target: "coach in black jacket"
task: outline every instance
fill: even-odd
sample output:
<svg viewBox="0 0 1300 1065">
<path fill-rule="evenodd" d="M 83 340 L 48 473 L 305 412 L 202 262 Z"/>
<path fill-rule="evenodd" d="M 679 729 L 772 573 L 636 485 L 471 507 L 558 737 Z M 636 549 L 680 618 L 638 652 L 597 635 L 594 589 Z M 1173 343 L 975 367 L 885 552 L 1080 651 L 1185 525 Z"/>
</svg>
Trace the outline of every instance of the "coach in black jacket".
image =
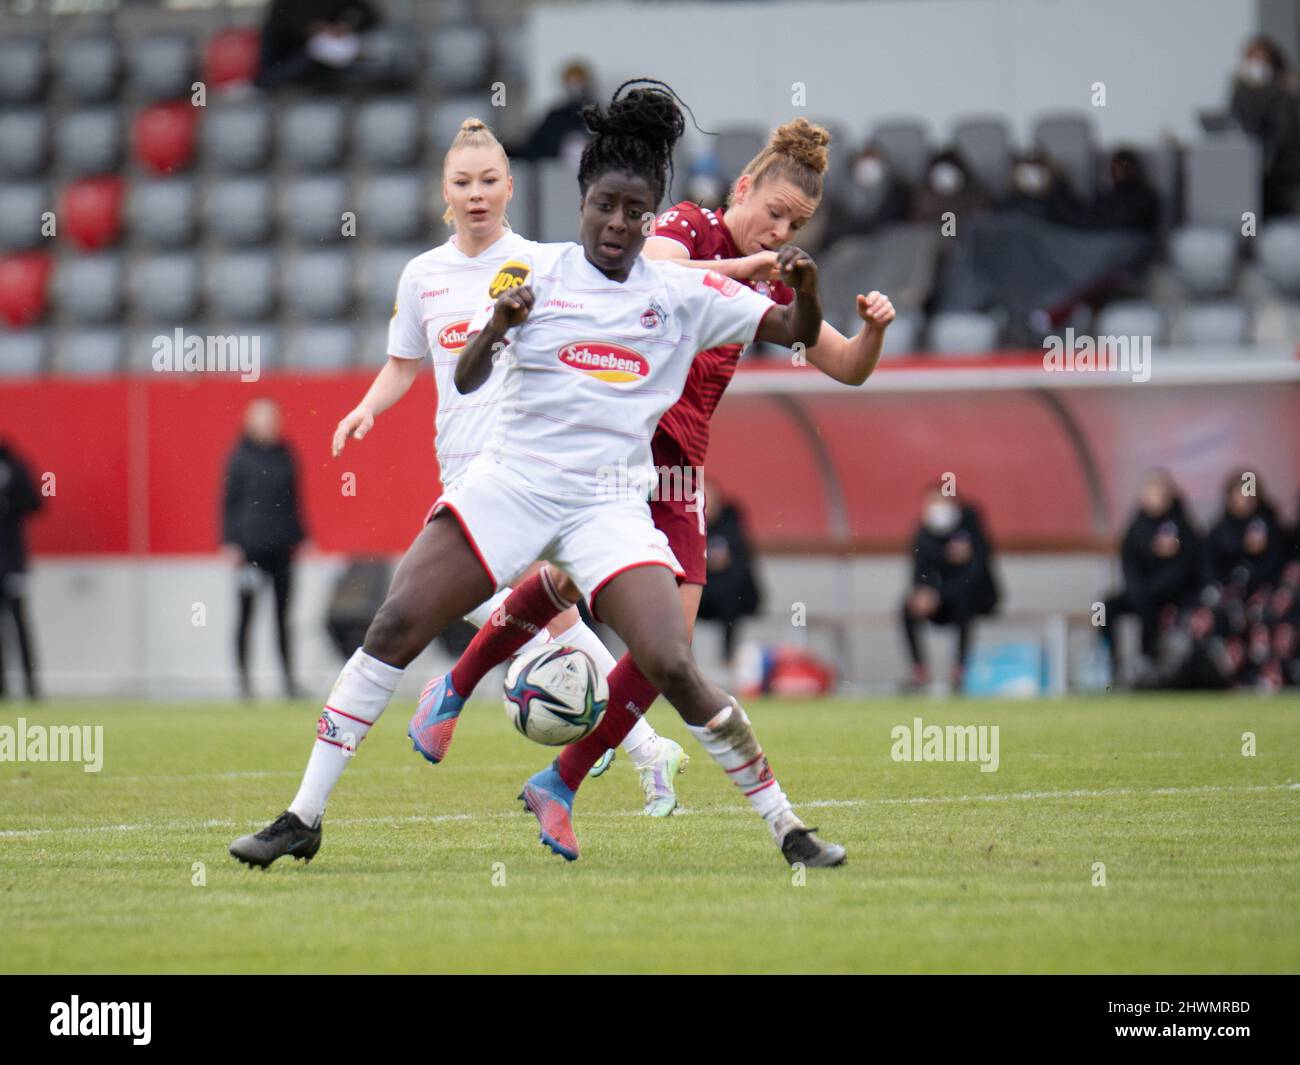
<svg viewBox="0 0 1300 1065">
<path fill-rule="evenodd" d="M 251 696 L 247 647 L 255 596 L 264 575 L 270 578 L 274 594 L 279 645 L 286 695 L 291 698 L 299 695 L 292 668 L 291 638 L 288 616 L 291 593 L 292 554 L 306 536 L 300 512 L 295 457 L 280 438 L 280 411 L 274 402 L 266 398 L 254 400 L 245 411 L 245 434 L 229 458 L 225 482 L 222 541 L 229 556 L 240 565 L 237 647 L 241 692 L 245 698 Z"/>
<path fill-rule="evenodd" d="M 0 698 L 7 696 L 3 655 L 3 615 L 7 612 L 13 616 L 28 698 L 35 699 L 39 696 L 35 678 L 34 649 L 26 617 L 25 590 L 27 563 L 27 549 L 24 527 L 26 519 L 40 508 L 42 501 L 26 465 L 5 441 L 0 441 Z"/>
<path fill-rule="evenodd" d="M 1275 584 L 1287 559 L 1290 547 L 1288 532 L 1251 474 L 1240 472 L 1230 476 L 1225 485 L 1225 503 L 1223 515 L 1210 531 L 1207 540 L 1208 562 L 1212 579 L 1223 586 L 1234 585 L 1247 597 L 1261 587 Z"/>
</svg>

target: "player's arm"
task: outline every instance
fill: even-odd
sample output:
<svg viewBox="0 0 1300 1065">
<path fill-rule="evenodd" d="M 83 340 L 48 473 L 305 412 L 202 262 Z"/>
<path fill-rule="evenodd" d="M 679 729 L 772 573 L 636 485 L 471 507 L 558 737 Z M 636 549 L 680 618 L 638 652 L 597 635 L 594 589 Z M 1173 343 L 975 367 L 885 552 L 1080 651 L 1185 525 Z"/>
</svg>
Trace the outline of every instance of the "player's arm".
<svg viewBox="0 0 1300 1065">
<path fill-rule="evenodd" d="M 643 254 L 649 258 L 671 260 L 692 268 L 712 270 L 737 280 L 773 280 L 778 276 L 777 251 L 763 251 L 750 256 L 728 259 L 710 259 L 698 260 L 690 258 L 690 250 L 680 241 L 672 237 L 654 235 L 648 238 L 643 249 Z"/>
<path fill-rule="evenodd" d="M 457 391 L 463 394 L 475 391 L 483 385 L 491 375 L 494 356 L 504 348 L 506 332 L 524 322 L 531 311 L 535 298 L 531 286 L 524 285 L 508 291 L 498 298 L 493 306 L 492 312 L 481 330 L 471 333 L 465 346 L 457 360 L 454 381 Z"/>
<path fill-rule="evenodd" d="M 857 311 L 864 324 L 860 331 L 852 338 L 846 337 L 828 323 L 822 322 L 816 344 L 807 349 L 806 356 L 809 363 L 834 380 L 854 386 L 863 384 L 877 366 L 880 358 L 886 329 L 895 316 L 894 308 L 888 297 L 876 290 L 867 295 L 857 295 Z"/>
<path fill-rule="evenodd" d="M 338 423 L 332 441 L 332 453 L 335 458 L 340 454 L 349 438 L 362 439 L 373 426 L 375 417 L 392 406 L 407 392 L 418 375 L 422 365 L 422 358 L 407 358 L 390 355 L 360 403 Z"/>
<path fill-rule="evenodd" d="M 785 245 L 777 255 L 781 279 L 794 290 L 795 298 L 791 304 L 784 306 L 774 304 L 764 316 L 755 335 L 755 340 L 790 347 L 800 344 L 809 349 L 818 341 L 822 328 L 822 311 L 817 285 L 817 268 L 812 259 L 803 251 L 792 245 Z"/>
</svg>

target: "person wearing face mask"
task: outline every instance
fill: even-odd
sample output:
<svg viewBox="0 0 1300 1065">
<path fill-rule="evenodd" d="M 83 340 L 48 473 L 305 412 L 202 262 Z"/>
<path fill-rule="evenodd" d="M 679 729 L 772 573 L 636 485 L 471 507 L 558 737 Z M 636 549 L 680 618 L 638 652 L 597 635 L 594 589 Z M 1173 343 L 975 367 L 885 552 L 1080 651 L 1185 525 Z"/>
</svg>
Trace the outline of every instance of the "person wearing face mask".
<svg viewBox="0 0 1300 1065">
<path fill-rule="evenodd" d="M 838 237 L 871 234 L 890 223 L 903 220 L 908 213 L 909 193 L 906 186 L 899 179 L 887 159 L 877 146 L 870 144 L 863 148 L 851 165 L 849 172 L 850 181 L 833 188 L 830 193 L 830 214 L 826 231 Z"/>
<path fill-rule="evenodd" d="M 1220 586 L 1235 585 L 1243 596 L 1250 596 L 1262 587 L 1273 585 L 1279 578 L 1288 547 L 1286 534 L 1272 505 L 1253 478 L 1242 470 L 1230 476 L 1225 484 L 1224 513 L 1206 538 L 1211 575 Z"/>
<path fill-rule="evenodd" d="M 1263 189 L 1263 212 L 1266 217 L 1294 212 L 1300 207 L 1300 105 L 1297 101 L 1295 81 L 1281 48 L 1267 36 L 1258 36 L 1247 43 L 1242 61 L 1233 78 L 1230 105 L 1231 116 L 1242 130 L 1259 141 L 1262 153 Z"/>
<path fill-rule="evenodd" d="M 991 570 L 991 549 L 976 508 L 945 492 L 945 486 L 938 483 L 927 490 L 923 502 L 921 523 L 913 543 L 914 563 L 912 585 L 901 607 L 902 624 L 912 664 L 911 677 L 904 688 L 917 691 L 929 685 L 929 673 L 919 631 L 921 621 L 937 625 L 953 625 L 957 630 L 957 658 L 952 677 L 953 691 L 960 692 L 971 647 L 974 618 L 993 613 L 1000 595 Z"/>
<path fill-rule="evenodd" d="M 969 169 L 963 157 L 955 150 L 947 149 L 935 154 L 930 161 L 925 183 L 915 196 L 910 213 L 911 221 L 938 225 L 944 220 L 944 215 L 951 213 L 960 223 L 970 218 L 972 214 L 990 209 L 993 204 L 992 198 Z"/>
<path fill-rule="evenodd" d="M 588 139 L 587 129 L 581 116 L 583 109 L 595 100 L 593 76 L 587 64 L 580 60 L 572 60 L 563 68 L 562 75 L 564 98 L 546 114 L 523 145 L 510 153 L 514 157 L 532 160 L 558 158 L 574 151 L 580 152 Z"/>
</svg>

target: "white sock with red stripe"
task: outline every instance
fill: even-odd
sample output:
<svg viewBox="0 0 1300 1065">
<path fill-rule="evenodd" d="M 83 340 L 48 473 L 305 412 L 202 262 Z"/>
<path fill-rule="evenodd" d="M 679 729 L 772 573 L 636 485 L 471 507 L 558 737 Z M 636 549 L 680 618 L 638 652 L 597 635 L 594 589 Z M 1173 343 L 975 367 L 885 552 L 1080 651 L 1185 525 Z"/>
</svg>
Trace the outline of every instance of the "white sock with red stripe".
<svg viewBox="0 0 1300 1065">
<path fill-rule="evenodd" d="M 742 792 L 754 808 L 767 822 L 779 843 L 791 827 L 798 827 L 800 823 L 773 773 L 743 709 L 733 700 L 732 704 L 724 708 L 704 726 L 687 725 L 690 731 Z"/>
<path fill-rule="evenodd" d="M 329 797 L 344 769 L 351 760 L 358 746 L 387 707 L 404 671 L 379 660 L 358 649 L 344 667 L 331 692 L 317 724 L 317 737 L 298 792 L 288 809 L 310 826 L 323 814 Z"/>
</svg>

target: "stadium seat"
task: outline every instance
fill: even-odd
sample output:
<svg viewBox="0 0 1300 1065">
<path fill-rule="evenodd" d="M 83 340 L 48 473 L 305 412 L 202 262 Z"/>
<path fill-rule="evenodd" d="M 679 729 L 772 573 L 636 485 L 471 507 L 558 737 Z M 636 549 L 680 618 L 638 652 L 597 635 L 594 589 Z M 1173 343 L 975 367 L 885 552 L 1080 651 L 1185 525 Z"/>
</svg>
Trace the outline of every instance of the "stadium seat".
<svg viewBox="0 0 1300 1065">
<path fill-rule="evenodd" d="M 232 177 L 223 178 L 210 184 L 205 203 L 206 223 L 210 232 L 219 239 L 228 243 L 246 245 L 263 243 L 270 239 L 274 230 L 273 189 L 270 179 L 262 177 Z"/>
<path fill-rule="evenodd" d="M 122 128 L 117 109 L 110 107 L 96 107 L 73 112 L 64 116 L 55 127 L 56 156 L 63 167 L 78 175 L 93 175 L 109 173 L 118 169 L 122 156 Z"/>
<path fill-rule="evenodd" d="M 281 217 L 288 232 L 302 241 L 332 242 L 342 239 L 343 213 L 354 208 L 354 202 L 350 200 L 344 179 L 333 175 L 314 175 L 301 178 L 281 193 Z"/>
<path fill-rule="evenodd" d="M 34 103 L 44 94 L 47 79 L 48 65 L 46 44 L 39 36 L 15 36 L 0 41 L 0 104 L 5 106 Z"/>
<path fill-rule="evenodd" d="M 1166 337 L 1166 325 L 1164 313 L 1154 304 L 1140 300 L 1123 300 L 1113 302 L 1099 311 L 1094 320 L 1093 331 L 1097 337 L 1139 337 L 1150 336 L 1154 345 L 1164 344 Z"/>
<path fill-rule="evenodd" d="M 347 316 L 353 305 L 353 260 L 349 252 L 332 250 L 308 250 L 292 258 L 285 274 L 283 293 L 285 307 L 294 319 L 341 320 Z"/>
<path fill-rule="evenodd" d="M 273 112 L 263 101 L 211 107 L 201 124 L 200 133 L 203 157 L 211 165 L 220 171 L 244 171 L 260 169 L 267 164 L 270 152 Z"/>
<path fill-rule="evenodd" d="M 391 173 L 371 177 L 363 187 L 359 201 L 358 234 L 366 239 L 376 238 L 383 241 L 422 240 L 428 233 L 429 183 L 425 175 L 417 173 Z"/>
<path fill-rule="evenodd" d="M 279 268 L 274 254 L 266 251 L 239 251 L 212 257 L 207 264 L 206 291 L 209 309 L 214 316 L 235 320 L 258 321 L 270 318 L 275 311 L 279 284 Z"/>
<path fill-rule="evenodd" d="M 1279 219 L 1266 224 L 1259 233 L 1256 253 L 1262 273 L 1276 288 L 1289 295 L 1300 294 L 1300 219 Z"/>
<path fill-rule="evenodd" d="M 1177 275 L 1194 296 L 1222 295 L 1233 287 L 1236 276 L 1238 240 L 1232 231 L 1204 226 L 1186 226 L 1175 231 L 1170 238 L 1170 257 Z"/>
<path fill-rule="evenodd" d="M 284 159 L 301 168 L 311 170 L 335 167 L 342 163 L 347 149 L 347 133 L 348 109 L 345 101 L 333 98 L 319 98 L 291 104 L 282 112 L 279 139 Z"/>
<path fill-rule="evenodd" d="M 204 79 L 209 88 L 225 88 L 233 86 L 252 84 L 260 67 L 260 34 L 255 28 L 230 27 L 217 32 L 208 40 L 204 58 Z"/>
<path fill-rule="evenodd" d="M 44 113 L 37 109 L 15 109 L 0 111 L 0 177 L 11 178 L 23 178 L 35 176 L 43 172 L 49 155 L 49 133 Z"/>
<path fill-rule="evenodd" d="M 419 107 L 413 100 L 405 98 L 381 98 L 364 103 L 357 112 L 356 123 L 357 158 L 366 166 L 378 169 L 411 166 L 419 160 L 423 149 L 423 131 Z"/>
<path fill-rule="evenodd" d="M 929 321 L 927 350 L 937 354 L 977 354 L 998 350 L 1000 329 L 998 321 L 993 315 L 979 312 L 940 312 Z"/>
<path fill-rule="evenodd" d="M 384 364 L 387 354 L 388 326 L 388 317 L 367 320 L 358 330 L 356 345 L 355 362 L 358 367 L 372 367 L 376 369 Z"/>
<path fill-rule="evenodd" d="M 1163 143 L 1139 149 L 1139 154 L 1143 162 L 1148 179 L 1159 197 L 1160 201 L 1158 232 L 1166 235 L 1177 223 L 1181 200 L 1182 166 L 1180 149 L 1174 144 Z M 1109 156 L 1102 162 L 1109 166 Z"/>
<path fill-rule="evenodd" d="M 348 72 L 349 83 L 369 89 L 408 90 L 414 85 L 424 67 L 421 50 L 419 29 L 406 23 L 397 22 L 380 25 L 362 34 L 360 52 Z"/>
<path fill-rule="evenodd" d="M 737 126 L 722 127 L 713 143 L 720 176 L 725 183 L 733 182 L 753 158 L 767 144 L 768 132 L 757 126 Z"/>
<path fill-rule="evenodd" d="M 363 261 L 358 277 L 362 312 L 377 316 L 383 315 L 386 323 L 394 305 L 398 282 L 407 262 L 429 249 L 425 246 L 411 244 L 385 247 L 372 253 Z"/>
<path fill-rule="evenodd" d="M 0 252 L 16 251 L 35 247 L 42 243 L 42 214 L 53 209 L 48 189 L 40 183 L 17 183 L 13 184 L 0 184 Z"/>
<path fill-rule="evenodd" d="M 526 80 L 529 67 L 529 43 L 527 26 L 518 21 L 499 24 L 495 29 L 498 64 L 498 75 L 508 84 L 520 84 Z"/>
<path fill-rule="evenodd" d="M 427 140 L 434 158 L 439 164 L 465 117 L 478 116 L 488 123 L 492 113 L 489 93 L 471 93 L 442 99 L 427 110 L 426 127 Z"/>
<path fill-rule="evenodd" d="M 223 321 L 218 325 L 204 327 L 212 334 L 225 337 L 236 338 L 257 358 L 259 370 L 263 374 L 278 367 L 282 363 L 283 332 L 275 322 L 249 322 Z"/>
<path fill-rule="evenodd" d="M 190 253 L 162 253 L 146 257 L 132 267 L 129 280 L 132 304 L 140 316 L 150 321 L 174 323 L 194 317 L 199 301 L 199 268 L 195 256 Z"/>
<path fill-rule="evenodd" d="M 116 242 L 121 229 L 125 182 L 119 175 L 75 179 L 65 187 L 57 217 L 61 234 L 83 250 L 97 250 Z"/>
<path fill-rule="evenodd" d="M 133 185 L 128 202 L 129 233 L 133 238 L 164 247 L 175 247 L 193 243 L 196 225 L 197 196 L 194 182 L 184 177 L 158 180 L 143 180 Z"/>
<path fill-rule="evenodd" d="M 861 279 L 869 274 L 877 258 L 878 241 L 871 234 L 841 238 L 821 257 L 819 273 L 822 300 L 826 317 L 837 328 L 848 335 L 857 332 L 852 323 L 856 320 L 856 295 L 862 291 Z"/>
<path fill-rule="evenodd" d="M 426 69 L 440 92 L 458 92 L 483 86 L 490 80 L 492 53 L 492 38 L 485 26 L 470 22 L 439 24 L 427 36 Z"/>
<path fill-rule="evenodd" d="M 110 36 L 96 36 L 87 34 L 63 39 L 53 49 L 58 82 L 69 96 L 83 102 L 100 102 L 112 98 L 118 90 L 122 68 L 122 55 L 116 39 Z"/>
<path fill-rule="evenodd" d="M 1261 200 L 1261 167 L 1260 150 L 1256 141 L 1242 133 L 1223 133 L 1211 137 L 1186 149 L 1184 160 L 1185 199 L 1184 214 L 1186 224 L 1226 227 L 1240 234 L 1243 224 L 1243 213 L 1253 212 L 1258 220 Z"/>
<path fill-rule="evenodd" d="M 168 102 L 149 105 L 138 114 L 133 124 L 133 154 L 140 166 L 159 174 L 168 174 L 188 167 L 194 156 L 200 110 L 187 102 Z"/>
<path fill-rule="evenodd" d="M 48 289 L 53 266 L 52 257 L 45 251 L 27 251 L 0 256 L 0 318 L 12 328 L 23 328 L 40 320 L 45 314 L 48 302 Z"/>
<path fill-rule="evenodd" d="M 124 355 L 124 336 L 121 329 L 98 327 L 65 331 L 59 337 L 54 347 L 55 355 L 53 369 L 56 373 L 74 375 L 99 375 L 116 373 L 121 369 Z"/>
<path fill-rule="evenodd" d="M 578 232 L 580 199 L 576 176 L 576 168 L 565 159 L 549 159 L 539 161 L 534 169 L 539 183 L 537 232 L 529 235 L 534 239 L 544 242 L 575 240 Z"/>
<path fill-rule="evenodd" d="M 125 272 L 121 256 L 113 253 L 64 257 L 53 281 L 54 296 L 62 317 L 71 322 L 82 323 L 106 323 L 118 321 L 122 317 Z"/>
<path fill-rule="evenodd" d="M 352 326 L 345 324 L 304 325 L 294 330 L 288 339 L 284 353 L 283 365 L 285 369 L 329 372 L 347 369 L 355 360 L 356 335 Z"/>
<path fill-rule="evenodd" d="M 1227 301 L 1213 301 L 1189 305 L 1180 316 L 1176 338 L 1178 342 L 1194 347 L 1238 347 L 1248 343 L 1250 328 L 1250 317 L 1245 307 L 1238 303 Z"/>
<path fill-rule="evenodd" d="M 1010 190 L 1012 143 L 1008 121 L 1000 116 L 970 117 L 958 121 L 953 128 L 952 143 L 976 177 L 995 199 L 1003 199 Z"/>
<path fill-rule="evenodd" d="M 131 43 L 129 50 L 129 64 L 132 89 L 144 100 L 157 101 L 170 100 L 190 96 L 195 78 L 195 52 L 192 40 L 186 34 L 163 32 L 136 37 Z"/>
<path fill-rule="evenodd" d="M 906 312 L 898 314 L 887 330 L 882 348 L 882 356 L 901 355 L 912 354 L 920 350 L 924 326 L 923 316 L 918 312 Z"/>
<path fill-rule="evenodd" d="M 24 329 L 19 331 L 0 330 L 0 377 L 24 377 L 40 375 L 45 369 L 49 343 L 48 332 L 43 329 Z"/>
<path fill-rule="evenodd" d="M 868 141 L 877 146 L 895 170 L 906 181 L 913 184 L 919 184 L 923 181 L 932 151 L 927 131 L 920 121 L 906 119 L 879 123 L 872 129 Z"/>
<path fill-rule="evenodd" d="M 1095 194 L 1096 166 L 1092 122 L 1087 114 L 1044 115 L 1034 126 L 1033 143 L 1061 168 L 1077 195 L 1088 200 Z"/>
</svg>

